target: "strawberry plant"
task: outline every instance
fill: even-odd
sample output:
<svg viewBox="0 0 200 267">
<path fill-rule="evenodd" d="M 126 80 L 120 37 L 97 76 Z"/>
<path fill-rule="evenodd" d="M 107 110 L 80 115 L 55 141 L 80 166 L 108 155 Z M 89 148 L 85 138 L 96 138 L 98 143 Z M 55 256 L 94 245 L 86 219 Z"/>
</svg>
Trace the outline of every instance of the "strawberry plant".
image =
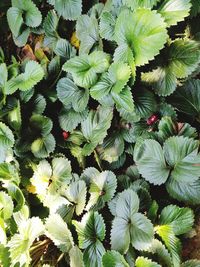
<svg viewBox="0 0 200 267">
<path fill-rule="evenodd" d="M 13 0 L 0 2 L 0 188 L 0 267 L 24 267 L 28 266 L 49 267 L 57 266 L 90 267 L 200 267 L 200 259 L 184 257 L 183 246 L 194 233 L 195 225 L 199 217 L 200 193 L 200 149 L 199 145 L 200 119 L 200 35 L 199 22 L 200 4 L 198 0 L 46 0 Z"/>
</svg>

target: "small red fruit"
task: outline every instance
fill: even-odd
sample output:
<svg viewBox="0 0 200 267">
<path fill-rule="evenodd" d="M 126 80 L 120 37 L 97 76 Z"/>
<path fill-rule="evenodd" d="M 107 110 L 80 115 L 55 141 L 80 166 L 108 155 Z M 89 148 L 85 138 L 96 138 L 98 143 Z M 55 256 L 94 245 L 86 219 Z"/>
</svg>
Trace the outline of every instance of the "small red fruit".
<svg viewBox="0 0 200 267">
<path fill-rule="evenodd" d="M 147 125 L 153 125 L 157 120 L 158 122 L 158 116 L 154 114 L 155 115 L 153 115 L 147 119 Z"/>
<path fill-rule="evenodd" d="M 67 140 L 69 136 L 69 132 L 65 131 L 63 131 L 62 134 L 64 140 Z"/>
</svg>

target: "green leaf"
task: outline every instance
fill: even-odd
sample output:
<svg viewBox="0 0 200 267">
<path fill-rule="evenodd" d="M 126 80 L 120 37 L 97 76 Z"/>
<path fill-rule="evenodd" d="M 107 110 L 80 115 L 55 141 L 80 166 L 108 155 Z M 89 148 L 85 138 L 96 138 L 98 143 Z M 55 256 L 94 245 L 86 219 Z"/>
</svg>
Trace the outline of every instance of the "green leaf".
<svg viewBox="0 0 200 267">
<path fill-rule="evenodd" d="M 200 48 L 199 42 L 193 40 L 183 39 L 178 39 L 174 41 L 170 44 L 169 51 L 169 57 L 168 61 L 170 62 L 169 65 L 170 70 L 171 68 L 171 72 L 175 74 L 177 78 L 185 78 L 189 76 L 198 66 L 200 62 L 200 52 L 199 48 Z"/>
<path fill-rule="evenodd" d="M 2 163 L 0 163 L 0 179 L 1 181 L 8 180 L 12 181 L 17 184 L 19 184 L 20 180 L 16 166 L 6 162 Z"/>
<path fill-rule="evenodd" d="M 81 176 L 81 179 L 85 181 L 86 185 L 90 185 L 91 181 L 97 176 L 101 173 L 97 170 L 97 169 L 93 167 L 88 167 L 90 168 L 86 168 L 83 172 Z"/>
<path fill-rule="evenodd" d="M 142 176 L 148 181 L 156 185 L 160 185 L 166 182 L 170 172 L 170 170 L 167 166 L 165 161 L 164 154 L 162 150 L 162 148 L 159 143 L 154 140 L 145 140 L 143 144 L 140 147 L 138 152 L 135 148 L 135 160 L 139 171 Z"/>
<path fill-rule="evenodd" d="M 198 260 L 189 260 L 185 262 L 180 266 L 183 267 L 198 267 L 200 265 L 200 261 Z"/>
<path fill-rule="evenodd" d="M 112 41 L 114 38 L 114 30 L 116 22 L 116 16 L 114 16 L 111 12 L 107 12 L 107 11 L 101 14 L 99 26 L 100 28 L 100 33 L 101 37 L 107 40 Z"/>
<path fill-rule="evenodd" d="M 56 43 L 56 45 L 54 49 L 55 54 L 65 59 L 66 60 L 70 59 L 70 58 L 75 56 L 76 55 L 76 51 L 74 47 L 72 47 L 72 45 L 65 39 L 60 38 Z"/>
<path fill-rule="evenodd" d="M 84 252 L 83 256 L 85 267 L 102 267 L 101 259 L 105 252 L 105 249 L 102 243 L 98 240 L 95 243 L 87 247 Z"/>
<path fill-rule="evenodd" d="M 43 116 L 39 114 L 35 114 L 31 116 L 30 121 L 30 125 L 33 131 L 35 131 L 37 133 L 39 132 L 42 136 L 46 137 L 51 131 L 53 126 L 52 120 L 49 118 L 45 116 Z"/>
<path fill-rule="evenodd" d="M 3 186 L 7 189 L 8 193 L 11 197 L 11 198 L 15 200 L 15 204 L 14 211 L 16 212 L 20 210 L 24 205 L 25 203 L 25 199 L 21 189 L 15 184 L 15 183 L 11 182 Z"/>
<path fill-rule="evenodd" d="M 200 89 L 199 91 L 200 85 L 200 80 L 188 80 L 183 87 L 179 88 L 176 91 L 172 96 L 171 98 L 171 102 L 179 111 L 190 115 L 196 117 L 200 118 Z"/>
<path fill-rule="evenodd" d="M 44 20 L 43 26 L 45 31 L 44 45 L 45 44 L 47 46 L 52 47 L 54 48 L 59 38 L 59 36 L 57 32 L 57 30 L 59 19 L 55 11 L 54 10 L 50 10 Z"/>
<path fill-rule="evenodd" d="M 111 93 L 119 94 L 126 85 L 130 78 L 131 72 L 130 67 L 126 64 L 121 64 L 113 63 L 110 67 L 107 73 L 103 74 L 99 80 L 95 85 L 91 87 L 90 92 L 91 95 L 94 99 L 99 100 L 103 97 Z"/>
<path fill-rule="evenodd" d="M 37 7 L 33 2 L 32 0 L 19 0 L 21 1 L 16 0 L 12 0 L 12 6 L 19 9 L 20 10 L 24 13 L 24 22 L 27 26 L 32 27 L 37 27 L 41 24 L 42 20 L 42 16 L 41 13 Z"/>
<path fill-rule="evenodd" d="M 39 94 L 37 94 L 33 100 L 33 104 L 34 108 L 33 109 L 33 113 L 38 114 L 43 114 L 43 113 L 45 110 L 47 104 L 46 100 L 43 95 Z"/>
<path fill-rule="evenodd" d="M 162 4 L 158 10 L 159 12 L 164 18 L 168 26 L 175 25 L 189 15 L 191 6 L 190 0 L 165 0 Z"/>
<path fill-rule="evenodd" d="M 131 49 L 132 54 L 135 59 L 136 66 L 140 66 L 146 64 L 156 56 L 159 52 L 159 50 L 163 48 L 166 41 L 167 37 L 166 25 L 162 17 L 154 11 L 148 10 L 150 9 L 141 8 L 132 13 L 128 10 L 123 10 L 120 14 L 117 20 L 115 28 L 115 39 L 118 45 L 122 45 L 126 44 L 127 46 L 126 50 Z M 146 46 L 148 42 L 148 47 Z"/>
<path fill-rule="evenodd" d="M 15 36 L 13 34 L 13 39 L 15 43 L 18 47 L 22 47 L 26 45 L 28 38 L 30 34 L 31 33 L 30 28 L 26 28 L 19 34 L 21 35 Z"/>
<path fill-rule="evenodd" d="M 135 105 L 135 109 L 137 117 L 142 118 L 147 118 L 151 116 L 157 109 L 157 103 L 155 97 L 155 95 L 150 91 L 144 88 L 139 88 L 141 89 L 137 91 L 135 93 L 133 89 L 133 96 Z"/>
<path fill-rule="evenodd" d="M 101 51 L 95 51 L 88 55 L 82 55 L 74 57 L 67 61 L 63 66 L 63 70 L 72 74 L 73 79 L 75 83 L 79 86 L 84 88 L 88 88 L 95 84 L 96 83 L 98 78 L 98 74 L 100 74 L 104 72 L 108 69 L 109 65 L 109 55 Z"/>
<path fill-rule="evenodd" d="M 171 225 L 173 229 L 175 235 L 179 235 L 184 234 L 190 231 L 191 230 L 194 223 L 194 216 L 193 211 L 189 208 L 179 208 L 178 206 L 174 205 L 169 205 L 163 209 L 160 215 L 159 222 L 161 225 L 168 224 L 166 225 Z"/>
<path fill-rule="evenodd" d="M 161 238 L 164 242 L 166 246 L 170 252 L 172 256 L 172 259 L 174 267 L 179 267 L 180 265 L 180 260 L 181 244 L 179 240 L 174 234 L 173 227 L 170 225 L 160 225 L 162 226 L 157 226 L 155 230 L 156 230 L 156 232 Z"/>
<path fill-rule="evenodd" d="M 150 8 L 150 9 L 155 5 L 156 5 L 159 0 L 122 0 L 123 4 L 129 7 L 133 10 L 137 9 L 138 8 Z"/>
<path fill-rule="evenodd" d="M 7 12 L 7 18 L 9 27 L 13 35 L 18 36 L 20 34 L 20 30 L 23 23 L 22 11 L 19 9 L 15 7 L 10 7 Z"/>
<path fill-rule="evenodd" d="M 158 258 L 158 262 L 163 265 L 169 267 L 173 266 L 172 265 L 172 261 L 171 256 L 169 252 L 162 242 L 156 239 L 153 239 L 151 246 L 146 250 L 149 253 L 154 255 Z"/>
<path fill-rule="evenodd" d="M 87 190 L 85 182 L 80 180 L 81 181 L 77 181 L 70 183 L 69 187 L 67 189 L 66 195 L 68 200 L 76 205 L 75 206 L 76 213 L 78 216 L 81 215 L 85 207 L 86 201 L 86 196 Z"/>
<path fill-rule="evenodd" d="M 9 148 L 7 147 L 12 147 L 14 144 L 14 136 L 12 132 L 7 125 L 2 122 L 0 122 L 0 145 L 1 149 L 4 147 Z"/>
<path fill-rule="evenodd" d="M 71 109 L 67 109 L 63 108 L 60 113 L 59 116 L 59 122 L 60 126 L 63 130 L 71 132 L 72 131 L 77 127 L 80 122 L 85 120 L 86 119 L 88 114 L 88 110 L 85 110 L 81 112 L 76 112 L 75 110 Z"/>
<path fill-rule="evenodd" d="M 2 267 L 10 267 L 11 265 L 10 256 L 8 248 L 3 246 L 4 245 L 0 244 L 0 262 L 2 265 Z"/>
<path fill-rule="evenodd" d="M 102 259 L 103 267 L 129 267 L 128 263 L 126 262 L 124 258 L 119 252 L 112 250 L 111 251 L 107 251 L 103 256 Z"/>
<path fill-rule="evenodd" d="M 169 194 L 174 198 L 180 201 L 191 204 L 192 205 L 200 204 L 199 193 L 200 195 L 200 179 L 197 180 L 192 182 L 184 183 L 186 182 L 177 181 L 171 178 L 167 181 L 166 186 L 166 188 Z"/>
<path fill-rule="evenodd" d="M 89 189 L 90 194 L 90 198 L 86 208 L 88 210 L 92 208 L 93 209 L 100 209 L 104 207 L 105 203 L 106 202 L 110 201 L 113 197 L 115 193 L 117 185 L 117 182 L 116 177 L 113 172 L 109 171 L 103 171 L 105 172 L 101 172 L 98 176 L 92 177 L 91 181 L 90 190 Z"/>
<path fill-rule="evenodd" d="M 54 1 L 48 0 L 49 3 L 52 4 L 59 15 L 59 16 L 63 16 L 64 19 L 69 20 L 75 20 L 81 15 L 82 9 L 82 0 L 62 0 Z"/>
<path fill-rule="evenodd" d="M 22 122 L 21 113 L 20 101 L 18 99 L 16 102 L 16 105 L 14 109 L 8 113 L 8 121 L 10 126 L 17 131 L 19 131 L 21 127 Z"/>
<path fill-rule="evenodd" d="M 159 263 L 154 262 L 147 258 L 142 257 L 138 257 L 136 260 L 135 265 L 137 267 L 145 267 L 143 266 L 148 267 L 161 267 L 161 265 L 157 264 Z"/>
<path fill-rule="evenodd" d="M 52 171 L 53 169 L 52 178 L 52 184 L 49 186 L 55 187 L 57 191 L 63 187 L 61 186 L 68 185 L 72 177 L 71 172 L 71 163 L 67 158 L 63 157 L 54 157 L 52 161 Z"/>
<path fill-rule="evenodd" d="M 55 140 L 52 134 L 49 134 L 44 137 L 41 137 L 35 140 L 31 145 L 31 150 L 35 157 L 40 158 L 44 158 L 48 156 L 49 156 L 49 154 L 53 152 L 55 148 Z"/>
<path fill-rule="evenodd" d="M 19 232 L 13 235 L 7 245 L 8 245 L 11 259 L 12 265 L 13 266 L 18 263 L 22 266 L 27 266 L 30 264 L 31 260 L 30 253 L 29 255 L 29 250 L 32 244 L 36 238 L 43 234 L 44 234 L 44 227 L 42 221 L 37 217 L 31 217 L 33 218 L 29 219 L 23 223 L 21 227 L 18 228 Z"/>
<path fill-rule="evenodd" d="M 118 134 L 114 134 L 116 135 L 105 138 L 103 144 L 98 146 L 98 154 L 99 154 L 101 159 L 109 162 L 110 163 L 114 162 L 118 160 L 119 156 L 121 156 L 124 151 L 124 142 L 123 137 Z"/>
<path fill-rule="evenodd" d="M 174 180 L 182 182 L 190 183 L 198 179 L 199 177 L 200 156 L 198 153 L 199 142 L 187 137 L 180 136 L 178 137 L 170 137 L 164 144 L 163 150 L 167 163 L 173 168 L 170 174 L 170 175 Z"/>
<path fill-rule="evenodd" d="M 61 79 L 60 79 L 57 85 L 57 94 L 59 99 L 63 104 L 67 106 L 67 105 L 72 104 L 73 107 L 76 112 L 80 112 L 84 111 L 88 103 L 89 97 L 89 93 L 87 89 L 79 88 L 76 85 L 71 79 L 67 78 L 63 78 Z"/>
<path fill-rule="evenodd" d="M 104 108 L 100 106 L 99 106 L 97 110 L 98 111 L 95 111 L 91 110 L 87 118 L 81 124 L 81 126 L 82 132 L 88 143 L 84 144 L 83 151 L 84 155 L 90 155 L 93 151 L 93 150 L 97 145 L 103 141 L 107 134 L 107 130 L 109 129 L 113 115 L 112 109 L 110 108 Z"/>
<path fill-rule="evenodd" d="M 133 190 L 129 189 L 122 192 L 117 199 L 116 206 L 116 216 L 113 221 L 111 233 L 111 243 L 112 249 L 116 250 L 123 254 L 126 253 L 131 242 L 132 246 L 138 250 L 142 250 L 148 247 L 152 241 L 153 237 L 153 226 L 149 220 L 142 214 L 137 212 L 139 208 L 139 200 L 136 193 Z M 120 239 L 120 243 L 116 241 Z"/>
<path fill-rule="evenodd" d="M 76 221 L 72 221 L 75 226 L 78 233 L 79 246 L 83 249 L 96 242 L 95 238 L 94 240 L 94 235 L 99 241 L 103 241 L 105 237 L 105 226 L 103 218 L 98 212 L 87 212 L 82 218 L 81 222 Z"/>
<path fill-rule="evenodd" d="M 0 218 L 4 219 L 2 220 L 7 220 L 11 218 L 13 212 L 14 206 L 12 200 L 12 199 L 9 195 L 2 191 L 0 193 L 0 208 L 1 206 L 0 213 Z"/>
<path fill-rule="evenodd" d="M 133 190 L 129 189 L 125 190 L 121 193 L 120 193 L 116 203 L 116 216 L 128 221 L 128 219 L 132 217 L 139 209 L 139 199 L 137 195 Z"/>
<path fill-rule="evenodd" d="M 198 0 L 191 0 L 192 5 L 190 13 L 190 16 L 193 17 L 197 16 L 198 13 L 199 15 L 200 11 L 200 5 Z"/>
<path fill-rule="evenodd" d="M 175 91 L 177 84 L 177 80 L 176 76 L 170 67 L 171 66 L 167 67 L 159 67 L 156 69 L 150 72 L 144 73 L 142 73 L 141 77 L 142 81 L 152 86 L 156 94 L 157 94 L 160 96 L 167 96 L 171 94 Z"/>
<path fill-rule="evenodd" d="M 37 83 L 41 81 L 44 76 L 44 71 L 40 64 L 35 61 L 28 61 L 26 64 L 24 73 L 21 74 L 16 77 L 13 78 L 7 82 L 5 90 L 6 90 L 6 94 L 12 94 L 18 89 L 24 91 L 28 90 L 35 86 Z"/>
<path fill-rule="evenodd" d="M 5 63 L 1 63 L 3 64 L 0 64 L 0 74 L 1 72 L 0 81 L 0 88 L 2 89 L 5 85 L 7 81 L 8 77 L 8 72 L 7 67 Z"/>
<path fill-rule="evenodd" d="M 98 20 L 94 17 L 90 17 L 87 15 L 83 15 L 79 17 L 76 24 L 76 33 L 77 37 L 80 42 L 79 54 L 88 54 L 95 44 L 96 45 L 100 41 L 99 32 Z"/>
<path fill-rule="evenodd" d="M 74 246 L 74 248 L 73 246 L 69 252 L 70 260 L 70 267 L 84 267 L 83 256 L 82 252 L 81 251 L 78 247 L 79 246 Z"/>
<path fill-rule="evenodd" d="M 149 247 L 152 241 L 154 233 L 153 228 L 153 226 L 150 220 L 144 215 L 140 213 L 136 213 L 132 216 L 131 220 L 130 231 L 130 238 L 132 246 L 138 250 L 144 250 L 144 249 Z"/>
<path fill-rule="evenodd" d="M 133 112 L 134 108 L 133 95 L 132 97 L 131 88 L 127 86 L 118 94 L 114 92 L 111 93 L 112 96 L 118 108 L 122 108 L 126 111 L 129 112 Z"/>
<path fill-rule="evenodd" d="M 46 230 L 45 234 L 52 240 L 55 245 L 56 246 L 63 252 L 69 252 L 72 247 L 74 243 L 73 240 L 72 235 L 67 225 L 61 217 L 60 215 L 56 214 L 51 214 L 46 220 L 45 226 Z"/>
</svg>

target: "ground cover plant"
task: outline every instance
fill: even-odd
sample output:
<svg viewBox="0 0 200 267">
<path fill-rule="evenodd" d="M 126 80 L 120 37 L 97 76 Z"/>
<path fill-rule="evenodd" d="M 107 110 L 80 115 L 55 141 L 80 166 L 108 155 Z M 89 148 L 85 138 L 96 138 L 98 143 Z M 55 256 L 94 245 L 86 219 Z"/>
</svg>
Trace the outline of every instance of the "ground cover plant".
<svg viewBox="0 0 200 267">
<path fill-rule="evenodd" d="M 200 267 L 200 259 L 185 257 L 183 248 L 189 239 L 195 235 L 195 226 L 199 216 L 200 194 L 200 151 L 199 146 L 200 118 L 200 29 L 199 22 L 200 4 L 199 0 L 109 0 L 105 1 L 91 0 L 14 0 L 0 2 L 0 204 L 0 267 L 24 267 L 28 266 L 49 267 L 53 266 L 94 267 Z"/>
</svg>

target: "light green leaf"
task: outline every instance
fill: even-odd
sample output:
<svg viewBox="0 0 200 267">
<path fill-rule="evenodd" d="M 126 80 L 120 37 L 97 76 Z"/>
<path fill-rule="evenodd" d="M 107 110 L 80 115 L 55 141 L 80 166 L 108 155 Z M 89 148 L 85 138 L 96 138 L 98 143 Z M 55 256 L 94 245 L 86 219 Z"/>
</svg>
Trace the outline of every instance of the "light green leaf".
<svg viewBox="0 0 200 267">
<path fill-rule="evenodd" d="M 191 230 L 194 223 L 194 216 L 193 211 L 189 208 L 179 208 L 178 206 L 174 205 L 169 205 L 163 209 L 160 215 L 159 223 L 163 225 L 165 224 L 170 225 L 171 225 L 173 229 L 175 235 L 179 235 L 184 234 L 190 231 Z"/>
<path fill-rule="evenodd" d="M 156 5 L 159 0 L 122 0 L 123 4 L 129 7 L 133 10 L 135 10 L 135 9 L 144 7 L 145 8 L 150 8 L 150 9 L 155 5 Z"/>
<path fill-rule="evenodd" d="M 8 180 L 12 181 L 16 184 L 18 185 L 20 181 L 20 180 L 17 167 L 16 166 L 6 162 L 2 162 L 4 163 L 0 163 L 0 181 L 3 181 Z"/>
<path fill-rule="evenodd" d="M 31 150 L 35 157 L 40 158 L 44 158 L 48 156 L 49 156 L 49 154 L 53 152 L 55 148 L 55 140 L 52 134 L 49 134 L 45 136 L 47 137 L 41 137 L 35 140 L 31 145 Z"/>
<path fill-rule="evenodd" d="M 190 0 L 165 0 L 162 4 L 158 10 L 161 15 L 163 16 L 168 26 L 175 25 L 189 15 L 190 10 L 191 6 Z"/>
<path fill-rule="evenodd" d="M 92 177 L 91 182 L 90 188 L 89 193 L 90 191 L 90 198 L 86 208 L 88 210 L 92 208 L 93 209 L 100 209 L 104 207 L 105 203 L 106 202 L 110 201 L 113 197 L 114 196 L 117 185 L 117 181 L 115 176 L 113 172 L 109 171 L 103 171 L 105 172 L 101 172 L 98 176 Z"/>
<path fill-rule="evenodd" d="M 76 230 L 78 234 L 79 247 L 82 249 L 84 249 L 90 246 L 91 245 L 95 244 L 97 240 L 102 241 L 104 240 L 105 236 L 105 226 L 103 218 L 98 212 L 87 212 L 82 218 L 81 222 L 75 221 L 73 221 L 73 223 L 76 228 Z M 96 237 L 94 240 L 94 236 Z"/>
<path fill-rule="evenodd" d="M 2 191 L 0 193 L 0 216 L 3 220 L 7 220 L 11 218 L 13 211 L 14 207 L 12 199 L 8 194 Z"/>
<path fill-rule="evenodd" d="M 145 140 L 143 144 L 139 147 L 139 151 L 138 152 L 135 148 L 135 160 L 139 171 L 142 176 L 148 181 L 156 185 L 159 185 L 165 183 L 169 175 L 170 171 L 166 164 L 163 151 L 162 152 L 162 148 L 159 143 L 154 140 Z"/>
<path fill-rule="evenodd" d="M 56 214 L 51 214 L 47 219 L 45 225 L 46 230 L 45 234 L 54 242 L 55 246 L 56 246 L 63 252 L 69 252 L 72 247 L 74 243 L 73 240 L 72 235 L 67 225 L 61 217 L 60 215 Z"/>
<path fill-rule="evenodd" d="M 18 89 L 24 91 L 28 90 L 35 86 L 37 83 L 41 81 L 44 76 L 44 71 L 40 64 L 35 61 L 28 61 L 26 64 L 24 73 L 21 74 L 16 77 L 13 78 L 7 82 L 5 90 L 6 92 L 6 94 L 12 94 Z"/>
<path fill-rule="evenodd" d="M 153 227 L 153 226 L 150 220 L 144 215 L 140 213 L 136 213 L 131 217 L 130 232 L 130 239 L 132 246 L 138 250 L 143 250 L 149 247 L 153 239 L 154 234 Z"/>
<path fill-rule="evenodd" d="M 0 146 L 1 148 L 5 147 L 9 148 L 7 147 L 12 147 L 14 144 L 14 136 L 12 132 L 8 126 L 2 122 L 0 122 Z"/>
<path fill-rule="evenodd" d="M 33 218 L 29 219 L 23 223 L 22 227 L 18 228 L 20 232 L 13 235 L 8 243 L 9 250 L 11 259 L 11 263 L 10 267 L 14 267 L 16 263 L 19 263 L 21 267 L 23 265 L 27 266 L 30 264 L 31 260 L 30 253 L 29 255 L 29 250 L 32 244 L 37 237 L 43 234 L 44 234 L 44 227 L 42 221 L 37 217 L 31 217 Z"/>
<path fill-rule="evenodd" d="M 10 267 L 11 265 L 10 256 L 9 251 L 7 247 L 4 247 L 4 245 L 0 244 L 0 262 L 2 265 L 2 267 Z"/>
<path fill-rule="evenodd" d="M 112 250 L 111 251 L 107 251 L 103 256 L 102 259 L 103 267 L 129 267 L 128 263 L 126 262 L 124 258 L 119 252 Z"/>
<path fill-rule="evenodd" d="M 175 74 L 177 78 L 185 78 L 189 76 L 198 66 L 200 62 L 200 46 L 199 42 L 193 40 L 183 39 L 177 39 L 170 44 L 169 51 L 169 67 L 171 71 L 171 72 Z"/>
<path fill-rule="evenodd" d="M 180 265 L 180 260 L 181 244 L 179 240 L 175 235 L 173 229 L 174 228 L 170 225 L 160 225 L 162 226 L 158 226 L 155 228 L 156 232 L 161 238 L 164 242 L 166 246 L 170 252 L 172 256 L 172 260 L 174 267 L 179 267 Z"/>
<path fill-rule="evenodd" d="M 44 45 L 54 48 L 59 38 L 59 36 L 57 32 L 57 30 L 59 19 L 55 11 L 54 10 L 50 10 L 44 20 L 43 26 L 45 31 Z"/>
<path fill-rule="evenodd" d="M 148 9 L 142 8 L 138 9 L 133 13 L 127 10 L 123 10 L 120 14 L 117 20 L 115 30 L 115 39 L 118 45 L 122 45 L 127 44 L 127 48 L 131 48 L 132 54 L 134 55 L 136 66 L 140 66 L 148 63 L 148 61 L 153 59 L 159 52 L 159 50 L 163 48 L 166 41 L 167 37 L 166 25 L 162 17 L 154 11 Z"/>
<path fill-rule="evenodd" d="M 119 217 L 115 217 L 112 223 L 111 236 L 111 249 L 118 251 L 122 254 L 124 254 L 128 251 L 130 243 L 130 233 L 129 226 L 128 222 L 124 219 Z M 120 243 L 119 241 L 120 239 Z"/>
<path fill-rule="evenodd" d="M 86 185 L 84 181 L 80 180 L 81 181 L 77 181 L 70 183 L 69 187 L 67 189 L 66 195 L 69 201 L 70 201 L 75 204 L 75 207 L 76 213 L 78 216 L 81 215 L 84 209 L 86 201 L 86 196 L 87 190 Z"/>
<path fill-rule="evenodd" d="M 100 40 L 99 33 L 99 29 L 98 20 L 94 17 L 90 17 L 87 15 L 83 15 L 79 17 L 76 24 L 76 35 L 80 42 L 79 54 L 88 54 L 95 44 L 96 46 Z"/>
<path fill-rule="evenodd" d="M 107 12 L 107 11 L 101 14 L 99 26 L 100 28 L 100 33 L 101 37 L 107 40 L 112 41 L 114 38 L 114 30 L 116 22 L 116 18 L 111 12 Z"/>
<path fill-rule="evenodd" d="M 52 4 L 59 15 L 59 16 L 63 16 L 64 19 L 69 20 L 75 20 L 81 15 L 82 9 L 82 0 L 58 0 L 54 1 L 48 0 L 49 3 Z"/>
<path fill-rule="evenodd" d="M 59 116 L 59 122 L 60 126 L 63 130 L 71 132 L 72 131 L 77 127 L 80 122 L 85 120 L 86 119 L 88 114 L 88 110 L 85 110 L 81 112 L 77 112 L 72 109 L 67 109 L 63 108 L 60 113 Z"/>
<path fill-rule="evenodd" d="M 22 11 L 19 9 L 15 7 L 10 7 L 7 12 L 7 18 L 9 27 L 13 35 L 18 36 L 20 34 L 20 30 L 23 23 Z"/>
<path fill-rule="evenodd" d="M 27 26 L 32 27 L 37 27 L 41 24 L 42 18 L 41 12 L 39 10 L 35 4 L 34 4 L 32 0 L 12 0 L 12 6 L 19 9 L 20 11 L 24 13 L 24 22 Z"/>
<path fill-rule="evenodd" d="M 175 91 L 177 83 L 177 79 L 174 73 L 170 67 L 171 66 L 167 67 L 159 67 L 156 69 L 150 72 L 144 73 L 142 73 L 141 77 L 142 81 L 152 86 L 156 94 L 157 94 L 160 96 L 167 96 L 171 94 Z"/>
<path fill-rule="evenodd" d="M 10 195 L 13 200 L 15 200 L 15 204 L 14 211 L 16 212 L 20 210 L 24 205 L 25 203 L 25 199 L 21 189 L 14 183 L 12 182 L 9 183 L 4 185 L 4 186 L 7 190 L 8 194 Z"/>
<path fill-rule="evenodd" d="M 198 153 L 199 142 L 194 140 L 193 139 L 181 136 L 177 137 L 171 137 L 164 143 L 163 152 L 164 150 L 164 155 L 168 164 L 173 168 L 170 174 L 171 177 L 177 181 L 183 182 L 190 183 L 198 179 L 199 177 L 200 156 Z"/>
<path fill-rule="evenodd" d="M 78 247 L 79 246 L 74 246 L 74 248 L 73 246 L 69 252 L 70 260 L 70 267 L 84 267 L 83 256 L 82 252 L 81 251 Z"/>
<path fill-rule="evenodd" d="M 113 112 L 111 108 L 104 108 L 100 106 L 99 106 L 97 110 L 98 111 L 95 111 L 91 110 L 87 118 L 81 124 L 82 133 L 87 140 L 88 143 L 84 144 L 83 151 L 84 155 L 90 155 L 93 151 L 93 150 L 97 145 L 103 141 L 107 134 L 107 130 L 109 129 L 113 115 Z"/>
<path fill-rule="evenodd" d="M 116 206 L 116 216 L 121 218 L 127 221 L 139 210 L 139 199 L 137 195 L 133 190 L 129 189 L 125 190 L 121 193 L 119 195 L 117 199 Z"/>
<path fill-rule="evenodd" d="M 84 111 L 87 105 L 89 98 L 89 93 L 87 89 L 79 88 L 78 88 L 72 80 L 68 78 L 63 78 L 61 79 L 60 79 L 57 85 L 57 94 L 60 101 L 65 105 L 72 104 L 72 105 L 76 112 L 80 112 Z"/>
<path fill-rule="evenodd" d="M 112 96 L 118 108 L 122 108 L 126 111 L 129 112 L 133 112 L 134 108 L 133 96 L 132 95 L 130 87 L 127 86 L 118 94 L 114 92 L 111 93 Z"/>
<path fill-rule="evenodd" d="M 200 261 L 198 260 L 189 260 L 185 262 L 180 266 L 183 267 L 199 267 L 200 265 Z"/>
<path fill-rule="evenodd" d="M 143 257 L 139 257 L 136 259 L 135 266 L 138 267 L 145 267 L 143 266 L 148 267 L 161 267 L 161 265 L 157 264 L 159 263 L 154 262 L 151 260 L 147 258 Z"/>
<path fill-rule="evenodd" d="M 96 83 L 98 78 L 98 74 L 100 74 L 104 72 L 108 69 L 109 65 L 109 55 L 101 51 L 95 51 L 88 55 L 83 55 L 77 56 L 67 61 L 63 66 L 63 70 L 72 74 L 74 82 L 79 86 L 84 88 L 88 88 L 95 84 Z"/>
<path fill-rule="evenodd" d="M 51 180 L 52 178 L 52 183 L 50 186 L 51 188 L 51 186 L 55 188 L 57 190 L 62 188 L 62 186 L 69 184 L 70 181 L 72 177 L 71 172 L 71 163 L 67 158 L 61 157 L 54 157 L 52 161 L 52 171 L 53 169 Z"/>
<path fill-rule="evenodd" d="M 87 247 L 84 252 L 83 256 L 85 267 L 102 267 L 101 259 L 105 252 L 105 249 L 102 243 L 98 240 L 95 243 Z"/>
<path fill-rule="evenodd" d="M 90 184 L 94 178 L 100 174 L 100 173 L 97 169 L 93 167 L 88 167 L 90 168 L 86 168 L 81 175 L 81 179 L 85 181 L 86 185 L 90 185 Z"/>
<path fill-rule="evenodd" d="M 169 194 L 174 198 L 180 201 L 191 204 L 192 205 L 200 204 L 200 200 L 199 196 L 200 192 L 200 179 L 196 180 L 192 182 L 184 183 L 186 182 L 177 181 L 171 178 L 167 181 L 166 186 L 166 188 Z"/>
<path fill-rule="evenodd" d="M 25 28 L 20 35 L 16 36 L 13 35 L 13 39 L 15 43 L 18 47 L 22 47 L 26 45 L 28 38 L 30 34 L 31 33 L 30 28 Z"/>
</svg>

